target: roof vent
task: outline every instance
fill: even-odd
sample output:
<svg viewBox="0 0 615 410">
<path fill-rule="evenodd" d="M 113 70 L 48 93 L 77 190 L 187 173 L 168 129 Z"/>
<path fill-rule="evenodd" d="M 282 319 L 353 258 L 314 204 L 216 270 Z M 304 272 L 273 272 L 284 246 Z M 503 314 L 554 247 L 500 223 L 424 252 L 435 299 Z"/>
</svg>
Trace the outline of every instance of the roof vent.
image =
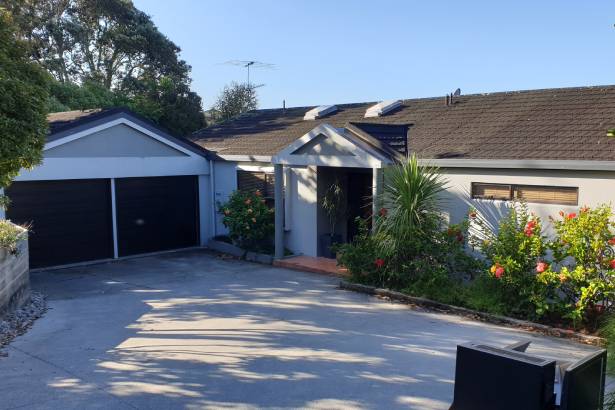
<svg viewBox="0 0 615 410">
<path fill-rule="evenodd" d="M 384 115 L 389 112 L 401 106 L 403 101 L 399 100 L 386 100 L 368 108 L 365 113 L 365 118 L 379 117 Z"/>
<path fill-rule="evenodd" d="M 339 109 L 334 105 L 322 105 L 324 106 L 319 106 L 308 111 L 304 116 L 303 120 L 314 120 L 335 112 Z"/>
</svg>

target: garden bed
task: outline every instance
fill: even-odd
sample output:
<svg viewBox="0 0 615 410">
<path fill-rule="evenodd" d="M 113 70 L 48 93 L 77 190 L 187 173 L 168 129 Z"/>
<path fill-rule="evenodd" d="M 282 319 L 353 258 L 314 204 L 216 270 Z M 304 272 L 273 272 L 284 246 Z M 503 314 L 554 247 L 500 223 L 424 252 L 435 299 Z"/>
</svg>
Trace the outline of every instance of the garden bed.
<svg viewBox="0 0 615 410">
<path fill-rule="evenodd" d="M 524 330 L 561 338 L 565 338 L 586 344 L 598 346 L 604 346 L 605 340 L 599 337 L 537 323 L 473 310 L 461 307 L 450 305 L 424 298 L 412 296 L 399 292 L 346 281 L 340 281 L 340 288 L 385 298 L 403 303 L 421 306 L 434 310 L 447 312 L 474 319 L 476 319 L 496 324 L 502 324 L 518 328 Z"/>
<path fill-rule="evenodd" d="M 273 256 L 271 255 L 248 251 L 240 248 L 230 243 L 214 239 L 210 239 L 207 244 L 208 248 L 212 249 L 216 251 L 234 256 L 249 261 L 258 263 L 271 265 L 273 262 Z"/>
</svg>

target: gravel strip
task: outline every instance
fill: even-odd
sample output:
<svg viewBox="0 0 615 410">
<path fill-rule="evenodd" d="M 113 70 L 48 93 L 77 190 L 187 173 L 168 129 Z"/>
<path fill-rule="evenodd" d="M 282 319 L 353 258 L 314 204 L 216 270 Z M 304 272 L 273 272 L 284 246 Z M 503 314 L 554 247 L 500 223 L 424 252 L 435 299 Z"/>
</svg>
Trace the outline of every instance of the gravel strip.
<svg viewBox="0 0 615 410">
<path fill-rule="evenodd" d="M 0 348 L 4 347 L 14 338 L 25 333 L 31 326 L 35 320 L 43 315 L 47 310 L 46 298 L 40 293 L 32 292 L 29 302 L 13 312 L 5 316 L 0 322 Z M 6 352 L 0 351 L 0 356 L 7 356 Z"/>
</svg>

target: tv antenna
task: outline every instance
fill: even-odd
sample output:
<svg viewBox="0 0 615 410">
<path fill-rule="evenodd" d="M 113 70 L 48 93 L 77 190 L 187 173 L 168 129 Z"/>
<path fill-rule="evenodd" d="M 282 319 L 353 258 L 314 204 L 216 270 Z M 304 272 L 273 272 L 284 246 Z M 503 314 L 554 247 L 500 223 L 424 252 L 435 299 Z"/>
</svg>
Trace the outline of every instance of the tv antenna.
<svg viewBox="0 0 615 410">
<path fill-rule="evenodd" d="M 231 65 L 243 67 L 247 69 L 247 83 L 249 86 L 251 85 L 250 80 L 250 68 L 254 68 L 273 69 L 275 68 L 275 64 L 267 63 L 251 60 L 231 60 L 226 62 L 222 64 Z M 264 84 L 252 86 L 256 88 L 264 86 Z"/>
</svg>

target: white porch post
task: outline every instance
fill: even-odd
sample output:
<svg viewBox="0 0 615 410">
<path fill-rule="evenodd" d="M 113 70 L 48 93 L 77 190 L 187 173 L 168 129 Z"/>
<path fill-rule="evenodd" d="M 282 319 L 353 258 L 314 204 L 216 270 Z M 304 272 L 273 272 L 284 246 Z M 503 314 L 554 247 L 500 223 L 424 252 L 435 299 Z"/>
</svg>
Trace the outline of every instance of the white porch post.
<svg viewBox="0 0 615 410">
<path fill-rule="evenodd" d="M 380 199 L 382 192 L 384 180 L 383 175 L 383 168 L 373 168 L 372 177 L 372 230 L 376 229 L 375 228 L 375 220 L 382 206 Z"/>
<path fill-rule="evenodd" d="M 275 258 L 282 258 L 284 255 L 284 198 L 283 193 L 284 189 L 284 170 L 282 164 L 274 164 L 275 182 L 274 192 L 275 212 Z"/>
</svg>

